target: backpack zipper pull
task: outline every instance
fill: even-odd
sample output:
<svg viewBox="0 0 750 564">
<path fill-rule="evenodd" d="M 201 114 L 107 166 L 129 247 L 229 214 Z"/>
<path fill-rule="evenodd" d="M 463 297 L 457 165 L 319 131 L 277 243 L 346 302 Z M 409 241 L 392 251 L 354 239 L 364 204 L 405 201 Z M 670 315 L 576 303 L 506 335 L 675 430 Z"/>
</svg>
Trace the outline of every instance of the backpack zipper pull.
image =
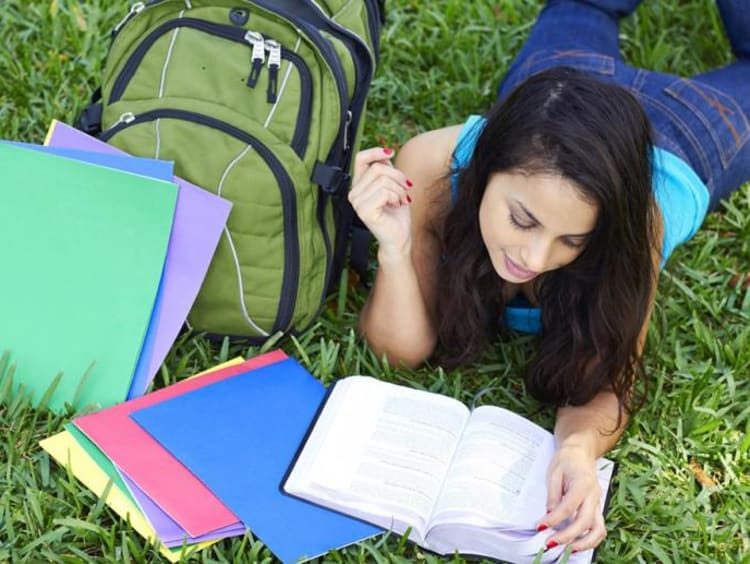
<svg viewBox="0 0 750 564">
<path fill-rule="evenodd" d="M 259 33 L 254 31 L 247 31 L 244 37 L 245 40 L 252 45 L 252 65 L 250 74 L 247 80 L 247 86 L 251 88 L 255 88 L 265 57 L 264 37 Z"/>
<path fill-rule="evenodd" d="M 135 3 L 131 5 L 130 9 L 126 16 L 115 26 L 112 32 L 113 36 L 118 34 L 121 28 L 133 17 L 145 9 L 146 5 L 145 2 L 141 1 Z"/>
<path fill-rule="evenodd" d="M 269 69 L 269 78 L 267 92 L 267 103 L 275 103 L 277 100 L 277 94 L 278 76 L 281 60 L 281 45 L 275 40 L 270 39 L 266 41 L 266 47 L 269 51 L 268 67 Z"/>
<path fill-rule="evenodd" d="M 345 126 L 344 131 L 343 149 L 347 151 L 350 147 L 350 130 L 352 123 L 353 119 L 353 115 L 351 110 L 347 111 Z"/>
<path fill-rule="evenodd" d="M 121 115 L 117 121 L 111 127 L 115 127 L 122 124 L 129 124 L 137 118 L 133 112 L 126 112 Z"/>
</svg>

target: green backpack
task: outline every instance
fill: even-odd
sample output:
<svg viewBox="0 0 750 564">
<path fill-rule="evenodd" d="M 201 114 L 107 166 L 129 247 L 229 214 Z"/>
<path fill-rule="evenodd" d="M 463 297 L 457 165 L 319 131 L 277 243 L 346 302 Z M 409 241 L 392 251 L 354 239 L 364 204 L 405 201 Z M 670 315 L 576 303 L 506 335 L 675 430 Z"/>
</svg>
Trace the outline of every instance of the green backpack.
<svg viewBox="0 0 750 564">
<path fill-rule="evenodd" d="M 232 202 L 234 207 L 206 278 L 188 319 L 191 329 L 217 335 L 240 336 L 258 344 L 276 333 L 295 334 L 311 326 L 342 270 L 353 214 L 346 198 L 353 161 L 361 136 L 366 97 L 377 61 L 380 31 L 384 16 L 384 0 L 153 0 L 136 3 L 113 32 L 100 90 L 79 118 L 77 127 L 133 155 L 174 161 L 177 175 Z"/>
</svg>

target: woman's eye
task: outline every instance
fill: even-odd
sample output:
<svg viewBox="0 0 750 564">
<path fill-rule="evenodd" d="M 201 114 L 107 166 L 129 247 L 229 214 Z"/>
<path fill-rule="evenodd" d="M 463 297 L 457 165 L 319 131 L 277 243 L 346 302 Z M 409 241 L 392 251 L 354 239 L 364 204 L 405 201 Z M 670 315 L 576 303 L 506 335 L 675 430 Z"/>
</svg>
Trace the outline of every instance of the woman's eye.
<svg viewBox="0 0 750 564">
<path fill-rule="evenodd" d="M 585 246 L 586 242 L 585 240 L 577 240 L 565 239 L 564 238 L 563 243 L 564 244 L 569 247 L 569 248 L 578 250 L 583 248 Z"/>
<path fill-rule="evenodd" d="M 528 224 L 520 222 L 512 213 L 509 216 L 509 220 L 512 225 L 517 228 L 523 230 L 527 230 L 531 229 L 536 225 L 532 224 Z"/>
</svg>

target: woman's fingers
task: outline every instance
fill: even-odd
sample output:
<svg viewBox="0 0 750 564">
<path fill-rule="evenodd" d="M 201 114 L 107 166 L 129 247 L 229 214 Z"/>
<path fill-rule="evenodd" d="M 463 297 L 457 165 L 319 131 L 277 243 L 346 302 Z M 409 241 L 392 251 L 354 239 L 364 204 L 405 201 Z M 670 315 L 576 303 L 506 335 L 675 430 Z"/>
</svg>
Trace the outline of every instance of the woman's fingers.
<svg viewBox="0 0 750 564">
<path fill-rule="evenodd" d="M 592 549 L 599 545 L 606 537 L 607 533 L 603 517 L 598 515 L 593 526 L 589 529 L 587 533 L 580 537 L 572 543 L 572 550 L 576 552 Z"/>
<path fill-rule="evenodd" d="M 595 547 L 606 535 L 606 530 L 600 508 L 600 487 L 588 487 L 583 483 L 578 483 L 568 490 L 554 509 L 547 514 L 544 522 L 552 528 L 568 523 L 547 541 L 555 546 L 573 543 L 573 550 L 580 551 Z"/>
<path fill-rule="evenodd" d="M 563 472 L 555 466 L 550 472 L 548 479 L 547 507 L 548 513 L 558 505 L 563 495 Z"/>
<path fill-rule="evenodd" d="M 411 183 L 402 172 L 394 167 L 390 161 L 393 151 L 379 148 L 362 151 L 357 156 L 358 173 L 348 194 L 348 198 L 358 216 L 376 238 L 381 246 L 391 246 L 403 248 L 410 235 L 410 211 L 402 207 L 412 202 L 408 193 Z"/>
<path fill-rule="evenodd" d="M 410 198 L 405 187 L 392 178 L 386 175 L 382 175 L 370 179 L 361 181 L 357 189 L 350 192 L 349 199 L 353 207 L 359 216 L 368 227 L 372 228 L 371 222 L 377 220 L 381 215 L 386 207 L 397 207 L 410 203 Z"/>
<path fill-rule="evenodd" d="M 406 188 L 410 187 L 411 183 L 401 171 L 392 166 L 390 161 L 385 162 L 377 161 L 369 164 L 364 172 L 358 176 L 352 184 L 351 192 L 356 192 L 363 187 L 371 183 L 376 179 L 382 177 L 390 178 L 390 179 Z"/>
<path fill-rule="evenodd" d="M 371 199 L 374 192 L 387 192 L 386 199 L 392 204 L 399 203 L 403 204 L 408 203 L 410 199 L 407 192 L 411 184 L 402 172 L 389 165 L 378 163 L 371 165 L 352 187 L 348 196 L 355 209 L 364 201 Z"/>
<path fill-rule="evenodd" d="M 359 151 L 355 158 L 355 162 L 353 178 L 353 184 L 355 184 L 364 172 L 374 163 L 378 163 L 390 165 L 390 160 L 394 155 L 394 150 L 386 147 L 375 147 Z"/>
</svg>

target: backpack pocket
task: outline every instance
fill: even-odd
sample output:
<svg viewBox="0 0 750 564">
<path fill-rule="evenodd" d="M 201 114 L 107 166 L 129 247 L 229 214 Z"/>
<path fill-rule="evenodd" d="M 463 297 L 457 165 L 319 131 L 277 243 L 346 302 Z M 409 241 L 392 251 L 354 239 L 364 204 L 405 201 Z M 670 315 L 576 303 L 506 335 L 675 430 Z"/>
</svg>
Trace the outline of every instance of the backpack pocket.
<svg viewBox="0 0 750 564">
<path fill-rule="evenodd" d="M 177 175 L 232 202 L 233 206 L 225 231 L 190 317 L 191 324 L 197 331 L 210 326 L 212 333 L 231 335 L 257 335 L 259 341 L 278 331 L 292 332 L 307 326 L 318 309 L 310 305 L 320 303 L 329 261 L 329 233 L 317 218 L 318 192 L 309 182 L 310 171 L 291 147 L 259 123 L 220 105 L 188 99 L 164 97 L 159 99 L 117 103 L 107 108 L 104 121 L 110 125 L 100 136 L 103 140 L 134 154 L 157 155 L 162 159 L 175 161 Z M 300 318 L 295 315 L 297 309 L 312 312 Z"/>
<path fill-rule="evenodd" d="M 240 28 L 191 17 L 183 17 L 165 21 L 150 29 L 144 38 L 125 56 L 121 58 L 103 93 L 108 106 L 126 100 L 133 101 L 175 97 L 209 101 L 229 108 L 264 125 L 276 136 L 291 146 L 297 155 L 303 158 L 311 141 L 317 146 L 318 139 L 310 139 L 311 128 L 338 120 L 341 113 L 341 103 L 321 105 L 319 92 L 324 89 L 315 55 L 300 38 L 289 47 L 259 31 Z"/>
</svg>

